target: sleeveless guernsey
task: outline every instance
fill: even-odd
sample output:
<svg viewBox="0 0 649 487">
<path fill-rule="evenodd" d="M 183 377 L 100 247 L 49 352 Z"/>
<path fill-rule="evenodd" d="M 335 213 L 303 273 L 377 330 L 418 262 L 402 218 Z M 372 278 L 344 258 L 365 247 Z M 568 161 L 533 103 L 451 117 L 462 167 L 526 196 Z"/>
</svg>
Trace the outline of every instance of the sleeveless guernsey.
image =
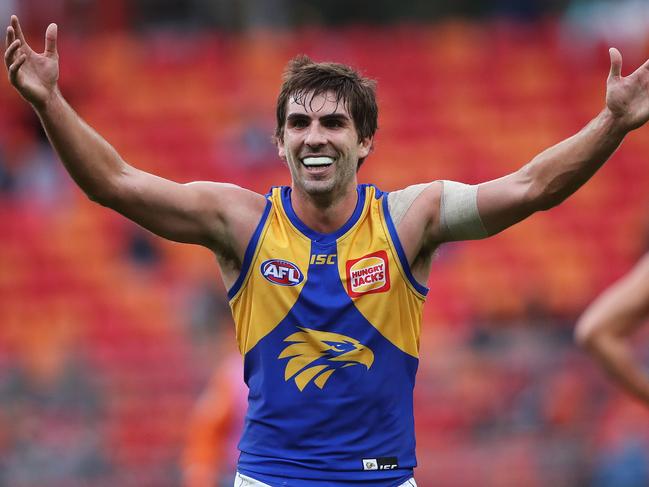
<svg viewBox="0 0 649 487">
<path fill-rule="evenodd" d="M 412 477 L 412 468 L 416 466 L 413 409 L 413 390 L 417 368 L 421 314 L 427 288 L 417 283 L 412 275 L 388 211 L 387 195 L 371 185 L 359 185 L 357 207 L 343 227 L 331 234 L 318 234 L 299 221 L 290 203 L 290 187 L 274 187 L 267 196 L 267 206 L 246 250 L 241 274 L 228 293 L 236 327 L 237 341 L 244 359 L 244 379 L 249 388 L 248 409 L 240 446 L 239 472 L 262 481 L 283 478 L 299 479 L 300 487 L 330 485 L 325 482 L 354 481 L 353 485 L 394 486 Z"/>
</svg>

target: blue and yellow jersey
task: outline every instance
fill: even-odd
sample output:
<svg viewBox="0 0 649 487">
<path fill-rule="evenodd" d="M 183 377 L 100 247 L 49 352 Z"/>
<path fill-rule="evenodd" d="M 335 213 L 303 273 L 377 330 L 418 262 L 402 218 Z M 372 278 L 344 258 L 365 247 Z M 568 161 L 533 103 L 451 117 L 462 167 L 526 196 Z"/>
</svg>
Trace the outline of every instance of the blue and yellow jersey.
<svg viewBox="0 0 649 487">
<path fill-rule="evenodd" d="M 323 485 L 317 481 L 366 481 L 370 485 L 392 485 L 411 477 L 416 462 L 412 397 L 418 360 L 421 313 L 427 289 L 414 280 L 388 211 L 387 195 L 371 185 L 358 185 L 358 204 L 346 224 L 333 234 L 319 234 L 301 223 L 290 204 L 290 187 L 273 187 L 261 220 L 245 253 L 242 273 L 229 292 L 239 348 L 244 357 L 244 376 L 249 389 L 249 407 L 240 445 L 239 471 L 271 484 L 274 477 L 301 479 L 300 487 Z"/>
</svg>

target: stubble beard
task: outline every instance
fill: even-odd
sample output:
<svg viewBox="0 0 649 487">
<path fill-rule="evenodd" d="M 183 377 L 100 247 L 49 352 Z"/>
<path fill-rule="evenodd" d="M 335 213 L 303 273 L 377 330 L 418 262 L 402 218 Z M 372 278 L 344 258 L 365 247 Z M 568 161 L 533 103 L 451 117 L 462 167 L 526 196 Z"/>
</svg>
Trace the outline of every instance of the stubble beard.
<svg viewBox="0 0 649 487">
<path fill-rule="evenodd" d="M 347 188 L 354 177 L 355 172 L 350 166 L 344 163 L 345 169 L 334 168 L 338 170 L 332 176 L 325 180 L 311 179 L 305 174 L 297 178 L 293 177 L 294 181 L 299 189 L 307 195 L 317 200 L 337 199 Z M 340 164 L 339 160 L 334 164 Z M 301 162 L 297 162 L 301 167 Z"/>
</svg>

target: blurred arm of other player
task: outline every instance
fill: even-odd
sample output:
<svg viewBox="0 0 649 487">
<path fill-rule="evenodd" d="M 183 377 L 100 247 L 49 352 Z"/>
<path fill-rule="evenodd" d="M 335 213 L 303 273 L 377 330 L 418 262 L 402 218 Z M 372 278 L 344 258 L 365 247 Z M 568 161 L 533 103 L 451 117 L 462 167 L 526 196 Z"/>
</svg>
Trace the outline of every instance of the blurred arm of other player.
<svg viewBox="0 0 649 487">
<path fill-rule="evenodd" d="M 208 182 L 176 183 L 137 169 L 126 163 L 111 145 L 81 119 L 64 99 L 57 85 L 59 72 L 57 46 L 57 25 L 51 23 L 46 30 L 44 52 L 39 54 L 32 50 L 25 39 L 17 17 L 12 15 L 11 24 L 7 27 L 5 61 L 10 81 L 24 99 L 31 104 L 39 117 L 50 141 L 69 173 L 90 199 L 113 209 L 158 235 L 176 241 L 203 245 L 213 250 L 219 258 L 226 283 L 236 279 L 245 248 L 263 211 L 265 204 L 265 197 L 231 184 Z"/>
<path fill-rule="evenodd" d="M 619 384 L 627 391 L 649 406 L 649 377 L 640 362 L 634 358 L 626 338 L 649 318 L 649 254 L 646 254 L 629 273 L 605 291 L 588 307 L 579 320 L 575 332 L 576 341 L 588 351 L 611 376 Z"/>
</svg>

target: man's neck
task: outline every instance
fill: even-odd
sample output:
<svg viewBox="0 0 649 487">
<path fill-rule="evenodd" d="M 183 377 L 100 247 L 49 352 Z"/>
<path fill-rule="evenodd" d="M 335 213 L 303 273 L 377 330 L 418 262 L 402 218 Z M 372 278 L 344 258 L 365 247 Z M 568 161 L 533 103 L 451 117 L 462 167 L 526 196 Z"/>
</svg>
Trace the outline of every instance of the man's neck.
<svg viewBox="0 0 649 487">
<path fill-rule="evenodd" d="M 357 205 L 358 195 L 355 184 L 349 187 L 344 193 L 336 196 L 332 195 L 328 195 L 320 197 L 314 197 L 293 188 L 291 195 L 291 203 L 295 212 L 298 217 L 306 226 L 319 233 L 333 233 L 344 225 L 352 215 Z"/>
</svg>

